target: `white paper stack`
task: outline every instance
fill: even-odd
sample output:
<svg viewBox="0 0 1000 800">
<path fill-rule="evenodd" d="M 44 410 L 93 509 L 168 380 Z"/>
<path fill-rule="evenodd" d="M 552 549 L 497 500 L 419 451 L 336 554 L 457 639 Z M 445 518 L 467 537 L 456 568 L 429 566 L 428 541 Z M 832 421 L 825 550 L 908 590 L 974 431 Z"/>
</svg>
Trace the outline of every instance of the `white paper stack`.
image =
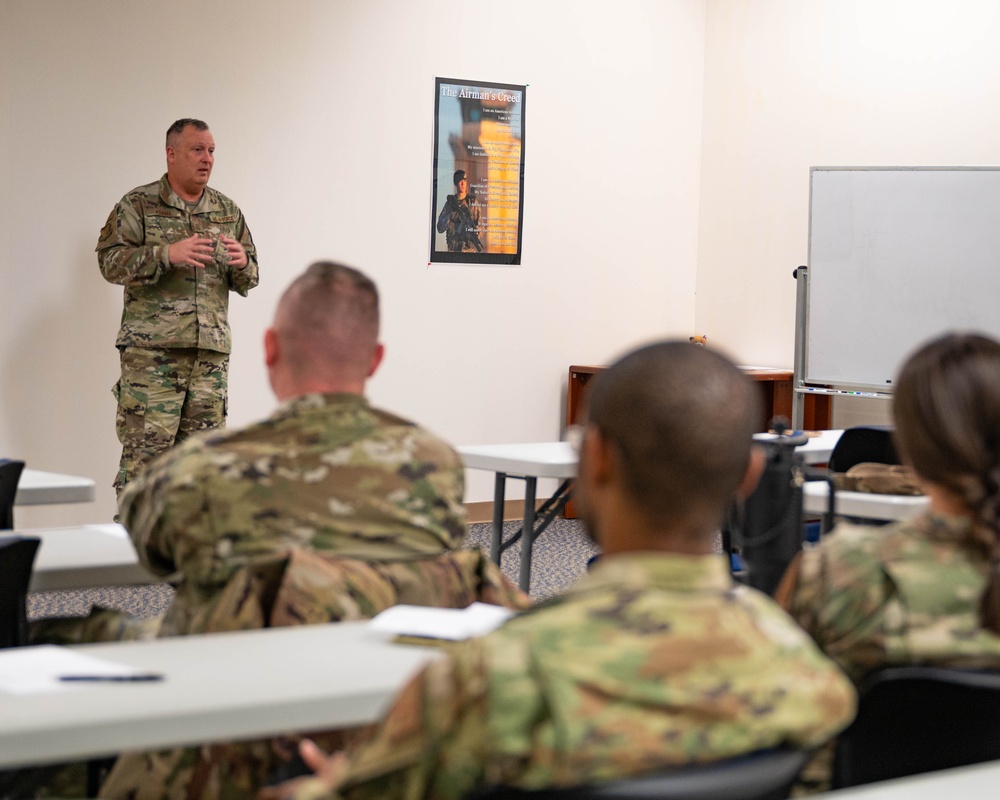
<svg viewBox="0 0 1000 800">
<path fill-rule="evenodd" d="M 433 608 L 409 605 L 396 605 L 375 616 L 369 623 L 374 630 L 397 635 L 457 641 L 486 634 L 494 630 L 514 614 L 513 610 L 495 605 L 476 602 L 464 609 Z"/>
</svg>

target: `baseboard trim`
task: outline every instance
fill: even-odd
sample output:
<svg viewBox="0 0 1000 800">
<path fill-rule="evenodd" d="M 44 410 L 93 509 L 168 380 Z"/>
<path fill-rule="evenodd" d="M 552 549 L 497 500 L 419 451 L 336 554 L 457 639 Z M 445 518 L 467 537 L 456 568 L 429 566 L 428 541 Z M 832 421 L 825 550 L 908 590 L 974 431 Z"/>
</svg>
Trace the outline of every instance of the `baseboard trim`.
<svg viewBox="0 0 1000 800">
<path fill-rule="evenodd" d="M 493 501 L 488 501 L 465 503 L 469 523 L 493 522 Z M 524 499 L 506 500 L 504 506 L 504 520 L 522 520 L 524 515 Z M 546 502 L 547 498 L 536 499 L 536 509 Z"/>
</svg>

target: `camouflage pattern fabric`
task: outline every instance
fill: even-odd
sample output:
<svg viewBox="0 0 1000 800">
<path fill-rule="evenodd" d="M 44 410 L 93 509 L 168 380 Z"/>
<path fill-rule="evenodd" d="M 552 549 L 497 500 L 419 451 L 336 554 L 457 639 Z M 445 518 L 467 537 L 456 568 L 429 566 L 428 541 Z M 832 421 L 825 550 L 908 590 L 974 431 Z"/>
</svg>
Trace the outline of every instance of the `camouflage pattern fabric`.
<svg viewBox="0 0 1000 800">
<path fill-rule="evenodd" d="M 371 563 L 328 556 L 308 550 L 299 550 L 243 567 L 235 573 L 209 612 L 193 620 L 188 633 L 201 633 L 366 619 L 397 603 L 443 607 L 464 607 L 477 600 L 523 610 L 531 605 L 528 597 L 511 584 L 479 549 L 404 562 Z M 295 751 L 295 737 L 282 737 L 278 739 L 122 755 L 101 790 L 100 797 L 136 800 L 164 800 L 168 798 L 199 798 L 209 800 L 251 796 Z M 339 749 L 349 742 L 357 731 L 345 730 L 309 734 L 328 748 Z"/>
<path fill-rule="evenodd" d="M 135 617 L 124 611 L 94 605 L 86 617 L 58 617 L 33 620 L 29 624 L 29 643 L 33 645 L 47 644 L 66 645 L 83 644 L 99 642 L 149 640 L 157 637 L 163 617 Z"/>
<path fill-rule="evenodd" d="M 1000 667 L 1000 637 L 979 627 L 978 607 L 990 567 L 984 558 L 963 545 L 970 522 L 964 518 L 927 514 L 916 519 L 883 527 L 868 527 L 842 524 L 816 548 L 803 552 L 790 567 L 775 597 L 828 654 L 857 682 L 869 671 L 885 666 L 920 663 L 960 667 Z"/>
<path fill-rule="evenodd" d="M 602 558 L 588 575 L 561 597 L 516 617 L 491 635 L 449 648 L 450 657 L 429 665 L 405 687 L 377 732 L 365 744 L 349 749 L 349 765 L 335 794 L 317 778 L 301 783 L 298 798 L 463 798 L 472 788 L 499 783 L 531 788 L 605 781 L 684 764 L 722 759 L 785 743 L 797 747 L 814 747 L 842 729 L 853 716 L 856 699 L 850 682 L 770 599 L 750 588 L 733 586 L 725 561 L 720 557 L 643 554 Z"/>
<path fill-rule="evenodd" d="M 231 352 L 231 335 L 228 320 L 229 291 L 245 295 L 258 283 L 257 257 L 251 234 L 238 207 L 228 198 L 208 186 L 193 208 L 172 191 L 165 175 L 159 181 L 132 190 L 114 207 L 100 235 L 97 247 L 99 265 L 105 280 L 124 286 L 124 309 L 116 344 L 121 351 L 122 377 L 112 390 L 118 402 L 116 429 L 123 446 L 119 470 L 113 485 L 118 492 L 156 454 L 170 448 L 190 432 L 225 424 L 228 362 L 222 355 Z M 216 259 L 202 267 L 169 264 L 169 245 L 197 233 L 215 240 Z M 230 267 L 222 235 L 241 241 L 249 262 L 242 268 Z"/>
<path fill-rule="evenodd" d="M 357 394 L 306 395 L 284 403 L 268 420 L 242 430 L 211 432 L 191 439 L 155 460 L 121 495 L 121 514 L 145 566 L 160 574 L 176 576 L 178 591 L 162 622 L 135 621 L 120 612 L 98 608 L 83 623 L 39 626 L 32 641 L 72 642 L 173 635 L 366 618 L 395 603 L 464 607 L 475 599 L 523 609 L 531 602 L 478 551 L 444 552 L 459 546 L 465 534 L 464 470 L 453 448 L 410 422 L 373 408 Z M 242 797 L 295 749 L 283 739 L 130 755 L 119 760 L 100 796 L 137 798 Z M 80 771 L 72 766 L 56 772 L 48 786 L 59 786 L 63 797 Z M 327 746 L 343 746 L 346 731 L 320 734 Z"/>
<path fill-rule="evenodd" d="M 197 432 L 224 427 L 227 413 L 226 402 L 229 355 L 215 351 L 181 348 L 168 350 L 128 347 L 121 351 L 121 377 L 112 390 L 117 400 L 116 429 L 122 449 L 119 471 L 113 486 L 120 490 L 154 457 Z"/>
<path fill-rule="evenodd" d="M 192 438 L 155 460 L 121 495 L 120 512 L 144 565 L 158 575 L 177 575 L 177 594 L 164 621 L 164 635 L 190 630 L 194 618 L 206 614 L 234 573 L 244 566 L 299 548 L 368 561 L 392 561 L 416 559 L 459 547 L 465 535 L 464 472 L 460 459 L 450 446 L 409 421 L 372 408 L 362 396 L 349 394 L 313 394 L 286 401 L 269 419 L 238 431 L 219 431 Z"/>
<path fill-rule="evenodd" d="M 892 465 L 880 463 L 863 462 L 853 465 L 846 473 L 834 473 L 836 489 L 881 494 L 898 494 L 916 496 L 924 493 L 917 476 L 911 467 L 904 465 Z"/>
<path fill-rule="evenodd" d="M 801 553 L 789 567 L 775 598 L 856 683 L 868 673 L 885 666 L 924 663 L 941 666 L 1000 668 L 1000 637 L 979 627 L 978 603 L 985 586 L 989 567 L 985 560 L 962 545 L 969 525 L 968 519 L 928 514 L 913 520 L 875 528 L 842 523 L 816 547 Z M 797 795 L 829 790 L 834 749 L 832 745 L 817 752 L 800 777 Z"/>
<path fill-rule="evenodd" d="M 244 296 L 259 282 L 256 250 L 240 209 L 228 198 L 208 186 L 193 209 L 171 190 L 165 175 L 158 181 L 132 190 L 114 208 L 101 232 L 96 250 L 102 275 L 110 282 L 124 286 L 124 309 L 116 346 L 121 347 L 195 348 L 229 354 L 231 347 L 228 307 L 230 289 Z M 216 259 L 203 267 L 171 266 L 168 254 L 169 245 L 196 234 L 216 240 Z M 244 268 L 230 267 L 221 235 L 237 239 L 246 250 L 248 262 Z"/>
</svg>

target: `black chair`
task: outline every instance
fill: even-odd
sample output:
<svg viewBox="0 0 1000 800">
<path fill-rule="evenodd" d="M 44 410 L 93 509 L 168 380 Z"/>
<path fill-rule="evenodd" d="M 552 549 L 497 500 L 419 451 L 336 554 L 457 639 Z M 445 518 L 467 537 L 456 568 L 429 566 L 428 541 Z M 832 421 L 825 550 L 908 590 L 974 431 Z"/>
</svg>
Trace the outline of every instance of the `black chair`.
<svg viewBox="0 0 1000 800">
<path fill-rule="evenodd" d="M 859 426 L 845 430 L 831 452 L 828 464 L 830 471 L 842 473 L 859 463 L 870 462 L 894 465 L 901 463 L 892 438 L 892 428 L 885 426 Z"/>
<path fill-rule="evenodd" d="M 8 530 L 13 529 L 13 506 L 20 476 L 25 465 L 22 461 L 6 459 L 0 459 L 0 530 Z"/>
<path fill-rule="evenodd" d="M 469 794 L 465 800 L 783 800 L 789 796 L 792 786 L 811 755 L 805 751 L 778 749 L 713 763 L 685 767 L 649 775 L 599 784 L 529 790 L 500 786 L 488 787 Z"/>
<path fill-rule="evenodd" d="M 725 551 L 739 554 L 745 569 L 738 577 L 749 586 L 771 595 L 777 588 L 788 564 L 802 547 L 803 493 L 802 489 L 803 467 L 801 456 L 795 453 L 795 447 L 807 440 L 800 436 L 767 441 L 761 445 L 765 453 L 765 467 L 754 493 L 744 501 L 733 504 L 722 530 L 723 547 Z"/>
<path fill-rule="evenodd" d="M 26 600 L 30 582 L 34 559 L 41 540 L 36 537 L 0 536 L 0 648 L 22 646 L 28 643 L 27 605 Z"/>
<path fill-rule="evenodd" d="M 1000 759 L 1000 672 L 982 672 L 920 666 L 904 666 L 884 669 L 869 676 L 859 687 L 859 709 L 855 721 L 838 739 L 833 768 L 833 787 L 839 788 Z"/>
</svg>

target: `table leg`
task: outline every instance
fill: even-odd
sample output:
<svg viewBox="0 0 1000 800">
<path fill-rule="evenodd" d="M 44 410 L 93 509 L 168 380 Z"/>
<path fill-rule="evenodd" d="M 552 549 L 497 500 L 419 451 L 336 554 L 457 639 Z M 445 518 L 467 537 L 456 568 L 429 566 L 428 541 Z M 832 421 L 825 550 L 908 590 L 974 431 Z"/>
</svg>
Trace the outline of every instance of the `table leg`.
<svg viewBox="0 0 1000 800">
<path fill-rule="evenodd" d="M 532 552 L 532 547 L 535 536 L 534 526 L 535 520 L 535 503 L 537 478 L 532 476 L 525 476 L 526 485 L 524 507 L 523 531 L 521 547 L 521 556 L 519 586 L 523 591 L 528 592 L 530 587 L 530 576 Z"/>
<path fill-rule="evenodd" d="M 499 566 L 501 562 L 501 544 L 504 518 L 505 488 L 506 474 L 498 471 L 495 477 L 495 484 L 493 514 L 490 553 L 491 560 Z"/>
</svg>

